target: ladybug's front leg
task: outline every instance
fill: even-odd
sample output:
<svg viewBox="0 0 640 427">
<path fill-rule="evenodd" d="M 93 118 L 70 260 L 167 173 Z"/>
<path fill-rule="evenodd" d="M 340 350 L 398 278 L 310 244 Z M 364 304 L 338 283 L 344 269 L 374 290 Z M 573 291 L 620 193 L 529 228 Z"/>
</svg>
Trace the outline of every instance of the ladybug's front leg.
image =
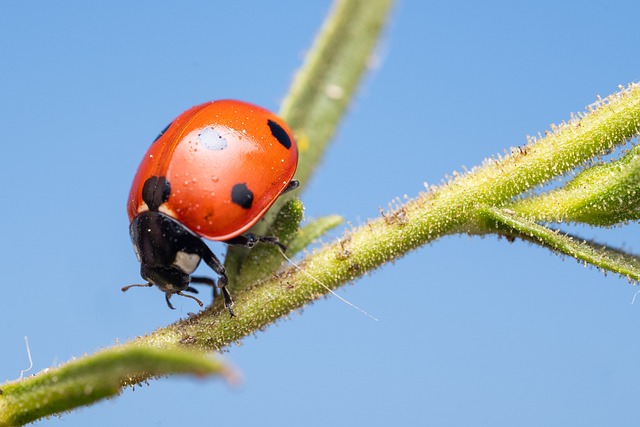
<svg viewBox="0 0 640 427">
<path fill-rule="evenodd" d="M 203 242 L 198 252 L 204 262 L 215 272 L 220 276 L 218 280 L 217 284 L 221 291 L 224 299 L 224 303 L 231 316 L 235 316 L 232 306 L 233 306 L 233 301 L 227 288 L 228 282 L 228 278 L 225 267 L 210 249 Z M 212 284 L 209 280 L 198 277 L 191 277 L 191 281 L 197 283 Z"/>
</svg>

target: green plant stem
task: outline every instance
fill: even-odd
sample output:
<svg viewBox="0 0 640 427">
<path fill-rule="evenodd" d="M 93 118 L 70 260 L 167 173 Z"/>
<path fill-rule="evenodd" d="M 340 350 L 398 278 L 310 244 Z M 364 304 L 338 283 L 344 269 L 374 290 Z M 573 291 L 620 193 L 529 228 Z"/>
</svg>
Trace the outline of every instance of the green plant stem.
<svg viewBox="0 0 640 427">
<path fill-rule="evenodd" d="M 401 207 L 352 231 L 347 232 L 341 239 L 320 249 L 300 263 L 301 269 L 289 268 L 286 272 L 236 295 L 237 318 L 229 319 L 219 304 L 186 321 L 177 323 L 141 339 L 145 343 L 152 345 L 179 342 L 203 349 L 219 349 L 263 328 L 277 319 L 328 293 L 328 288 L 334 289 L 421 245 L 451 233 L 486 233 L 485 220 L 479 220 L 486 206 L 498 206 L 509 201 L 518 194 L 568 171 L 585 160 L 608 151 L 637 135 L 640 128 L 640 86 L 634 86 L 607 99 L 598 109 L 583 117 L 581 121 L 564 126 L 546 137 L 506 158 L 491 161 L 466 175 L 455 178 L 445 185 L 420 196 Z"/>
<path fill-rule="evenodd" d="M 540 195 L 521 199 L 508 206 L 508 208 L 530 219 L 546 222 L 578 222 L 600 226 L 608 226 L 617 224 L 621 222 L 640 219 L 640 146 L 635 146 L 619 159 L 605 163 L 594 165 L 581 172 L 564 186 Z"/>
<path fill-rule="evenodd" d="M 480 219 L 488 206 L 498 205 L 507 201 L 518 191 L 524 191 L 542 181 L 543 177 L 563 173 L 579 162 L 575 155 L 580 152 L 583 159 L 611 149 L 637 134 L 640 127 L 640 107 L 638 87 L 633 87 L 619 95 L 610 98 L 611 103 L 591 113 L 582 120 L 590 122 L 571 130 L 568 136 L 555 134 L 538 142 L 523 152 L 486 165 L 421 196 L 399 208 L 352 231 L 347 232 L 344 237 L 309 256 L 300 263 L 300 270 L 293 268 L 236 294 L 236 317 L 230 319 L 219 302 L 198 314 L 125 344 L 123 348 L 146 346 L 157 348 L 191 347 L 206 351 L 220 349 L 266 327 L 271 323 L 348 282 L 420 245 L 453 232 L 486 232 L 486 219 Z M 142 381 L 153 375 L 143 373 L 133 381 Z M 552 168 L 555 173 L 546 175 L 538 168 Z M 66 365 L 71 367 L 84 362 L 80 359 Z M 571 161 L 561 161 L 568 151 Z M 0 419 L 6 418 L 0 405 Z M 534 156 L 538 167 L 529 163 Z M 601 139 L 602 132 L 613 136 Z M 593 139 L 599 140 L 599 144 L 593 144 Z"/>
<path fill-rule="evenodd" d="M 524 191 L 555 175 L 566 172 L 582 160 L 609 150 L 637 134 L 640 127 L 640 99 L 638 87 L 633 87 L 623 93 L 610 98 L 610 103 L 591 113 L 583 119 L 584 124 L 563 135 L 561 131 L 537 142 L 522 152 L 490 163 L 417 198 L 401 207 L 346 234 L 342 239 L 319 250 L 300 263 L 301 269 L 292 268 L 236 295 L 236 318 L 229 318 L 219 303 L 196 315 L 126 344 L 122 348 L 145 346 L 157 348 L 193 347 L 202 350 L 219 349 L 248 335 L 263 329 L 269 324 L 342 285 L 418 246 L 453 232 L 487 231 L 478 224 L 486 206 L 496 206 L 509 200 L 518 192 Z M 0 419 L 8 420 L 7 399 L 0 395 Z M 154 375 L 148 372 L 136 375 L 132 382 L 142 381 Z M 83 363 L 84 358 L 65 365 L 70 369 Z M 84 377 L 79 384 L 91 385 L 91 379 Z M 544 173 L 544 168 L 551 168 L 553 172 Z M 74 406 L 59 407 L 60 411 Z"/>
<path fill-rule="evenodd" d="M 302 69 L 298 72 L 281 109 L 281 116 L 291 126 L 300 142 L 300 155 L 299 166 L 296 176 L 302 183 L 307 182 L 321 158 L 357 88 L 363 74 L 368 68 L 381 31 L 388 18 L 389 11 L 393 4 L 392 0 L 341 0 L 335 2 L 330 16 L 326 21 L 318 36 Z M 343 64 L 351 64 L 347 68 Z"/>
<path fill-rule="evenodd" d="M 373 53 L 394 1 L 390 0 L 337 0 L 318 35 L 302 67 L 298 72 L 283 103 L 280 114 L 293 130 L 299 147 L 299 162 L 295 178 L 299 180 L 304 188 L 321 159 L 345 112 L 356 91 L 362 76 L 370 65 Z M 225 265 L 229 273 L 231 289 L 236 286 L 235 275 L 244 266 L 247 249 L 232 247 L 226 252 Z M 270 228 L 280 208 L 300 190 L 282 196 L 252 231 L 257 234 L 270 234 Z"/>
<path fill-rule="evenodd" d="M 480 208 L 478 218 L 485 223 L 486 234 L 497 233 L 514 238 L 518 237 L 548 248 L 555 252 L 566 254 L 578 260 L 605 270 L 614 272 L 626 278 L 632 282 L 640 281 L 640 258 L 595 242 L 582 239 L 538 224 L 512 211 L 493 207 Z"/>
<path fill-rule="evenodd" d="M 114 348 L 72 361 L 60 367 L 49 369 L 31 377 L 2 385 L 0 397 L 0 426 L 22 425 L 42 417 L 92 403 L 108 397 L 117 395 L 124 386 L 137 383 L 149 378 L 174 373 L 192 374 L 201 377 L 214 374 L 220 374 L 232 379 L 230 370 L 221 363 L 200 353 L 177 348 L 165 350 L 137 345 L 129 345 L 124 348 Z"/>
</svg>

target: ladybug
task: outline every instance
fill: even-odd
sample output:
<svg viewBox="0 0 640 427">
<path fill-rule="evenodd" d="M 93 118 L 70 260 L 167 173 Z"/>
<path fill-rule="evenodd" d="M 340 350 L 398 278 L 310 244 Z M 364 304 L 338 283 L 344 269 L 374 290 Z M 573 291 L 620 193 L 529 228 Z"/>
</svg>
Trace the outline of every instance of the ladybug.
<svg viewBox="0 0 640 427">
<path fill-rule="evenodd" d="M 202 260 L 219 276 L 217 284 L 222 293 L 226 307 L 233 317 L 233 302 L 227 288 L 228 278 L 224 266 L 202 239 L 221 241 L 231 245 L 252 247 L 259 242 L 277 245 L 286 249 L 275 237 L 257 236 L 246 232 L 263 216 L 281 194 L 299 187 L 298 181 L 292 179 L 297 168 L 298 150 L 291 131 L 281 118 L 258 106 L 236 100 L 221 100 L 198 105 L 182 113 L 161 132 L 149 148 L 138 169 L 132 184 L 127 205 L 131 237 L 136 255 L 141 264 L 141 275 L 147 284 L 125 286 L 123 292 L 134 286 L 147 287 L 156 286 L 165 293 L 167 305 L 172 309 L 170 298 L 174 294 L 193 299 L 202 307 L 202 302 L 182 291 L 198 293 L 190 284 L 198 283 L 216 286 L 213 278 L 190 276 Z"/>
</svg>

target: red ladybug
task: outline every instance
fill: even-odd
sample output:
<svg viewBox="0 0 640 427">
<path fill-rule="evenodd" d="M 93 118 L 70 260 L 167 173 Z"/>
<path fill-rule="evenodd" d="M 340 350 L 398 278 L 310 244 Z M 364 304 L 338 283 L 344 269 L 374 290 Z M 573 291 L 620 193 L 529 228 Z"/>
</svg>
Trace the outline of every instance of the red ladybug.
<svg viewBox="0 0 640 427">
<path fill-rule="evenodd" d="M 218 285 L 222 291 L 226 306 L 232 316 L 233 302 L 226 288 L 228 280 L 224 266 L 203 241 L 202 237 L 235 245 L 253 247 L 258 241 L 281 246 L 277 238 L 243 234 L 261 218 L 280 195 L 298 187 L 298 181 L 292 179 L 297 167 L 298 153 L 296 143 L 287 125 L 276 115 L 260 107 L 240 101 L 222 100 L 196 106 L 182 113 L 161 132 L 148 150 L 138 169 L 130 191 L 127 208 L 130 221 L 130 233 L 136 254 L 141 264 L 141 277 L 149 283 L 124 287 L 123 292 L 134 286 L 157 286 L 165 293 L 168 306 L 173 309 L 169 299 L 176 294 L 198 300 L 182 291 L 196 292 L 189 283 L 216 284 L 212 279 L 190 276 L 202 260 L 219 275 Z"/>
</svg>

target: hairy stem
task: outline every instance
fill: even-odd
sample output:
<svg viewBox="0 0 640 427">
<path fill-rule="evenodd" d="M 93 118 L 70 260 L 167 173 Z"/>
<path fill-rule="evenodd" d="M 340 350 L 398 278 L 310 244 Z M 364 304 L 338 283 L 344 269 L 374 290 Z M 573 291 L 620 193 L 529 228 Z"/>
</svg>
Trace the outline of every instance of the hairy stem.
<svg viewBox="0 0 640 427">
<path fill-rule="evenodd" d="M 608 98 L 595 110 L 584 116 L 580 121 L 564 125 L 546 137 L 505 158 L 490 161 L 480 168 L 453 179 L 445 185 L 422 195 L 389 213 L 345 234 L 341 239 L 320 249 L 300 263 L 301 270 L 292 268 L 236 295 L 237 318 L 229 319 L 219 304 L 189 319 L 170 326 L 141 339 L 142 342 L 154 345 L 177 342 L 198 347 L 204 350 L 221 348 L 265 327 L 269 324 L 340 286 L 419 246 L 451 233 L 486 233 L 486 229 L 478 224 L 478 218 L 488 206 L 499 206 L 509 201 L 516 195 L 569 170 L 592 157 L 609 151 L 637 135 L 640 129 L 640 85 L 631 87 Z"/>
</svg>

